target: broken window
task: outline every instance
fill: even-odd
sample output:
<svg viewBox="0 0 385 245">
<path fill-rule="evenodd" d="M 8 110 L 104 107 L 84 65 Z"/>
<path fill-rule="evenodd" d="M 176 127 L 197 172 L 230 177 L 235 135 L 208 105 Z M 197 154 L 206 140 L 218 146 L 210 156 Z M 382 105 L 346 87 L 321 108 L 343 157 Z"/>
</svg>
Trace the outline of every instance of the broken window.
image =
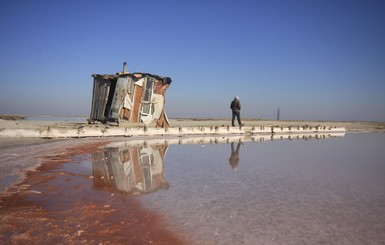
<svg viewBox="0 0 385 245">
<path fill-rule="evenodd" d="M 142 102 L 142 115 L 149 115 L 153 113 L 152 102 L 152 97 L 155 81 L 155 79 L 153 78 L 147 78 L 147 79 L 145 87 L 144 94 Z"/>
</svg>

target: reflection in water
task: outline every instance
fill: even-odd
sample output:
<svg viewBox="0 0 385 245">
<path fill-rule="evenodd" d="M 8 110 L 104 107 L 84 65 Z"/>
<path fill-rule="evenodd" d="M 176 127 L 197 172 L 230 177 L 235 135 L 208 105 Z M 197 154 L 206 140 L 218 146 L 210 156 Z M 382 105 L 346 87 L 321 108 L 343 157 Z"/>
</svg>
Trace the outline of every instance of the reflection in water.
<svg viewBox="0 0 385 245">
<path fill-rule="evenodd" d="M 231 155 L 229 159 L 229 162 L 234 172 L 235 171 L 236 171 L 238 167 L 239 163 L 239 155 L 240 147 L 241 143 L 239 141 L 237 144 L 236 151 L 234 145 L 236 143 L 232 142 L 231 143 Z"/>
<path fill-rule="evenodd" d="M 164 166 L 163 159 L 168 146 L 166 144 L 149 146 L 149 145 L 132 146 L 125 142 L 111 145 L 92 154 L 92 161 L 94 180 L 94 187 L 97 189 L 105 189 L 121 191 L 130 195 L 137 195 L 156 191 L 160 189 L 168 189 L 168 184 L 163 174 Z"/>
<path fill-rule="evenodd" d="M 218 141 L 229 144 L 211 145 L 206 138 L 205 147 L 190 145 L 169 148 L 167 153 L 165 173 L 170 184 L 174 188 L 151 195 L 147 195 L 141 199 L 148 209 L 156 210 L 168 218 L 168 223 L 177 230 L 182 229 L 183 238 L 191 239 L 196 244 L 384 244 L 385 238 L 385 154 L 383 150 L 385 143 L 385 136 L 381 134 L 348 134 L 346 138 L 335 138 L 328 141 L 329 135 L 312 134 L 304 135 L 272 135 L 249 137 L 218 138 Z M 239 153 L 240 164 L 235 175 L 230 169 L 229 164 L 231 141 L 235 150 L 238 142 L 244 142 Z"/>
<path fill-rule="evenodd" d="M 344 136 L 344 134 L 291 134 L 289 135 L 279 135 L 241 136 L 237 135 L 224 137 L 222 136 L 174 138 L 166 139 L 158 139 L 134 140 L 109 144 L 106 148 L 100 149 L 92 154 L 92 161 L 94 180 L 94 187 L 97 189 L 106 189 L 114 191 L 120 191 L 130 195 L 138 195 L 157 191 L 160 189 L 167 189 L 169 185 L 163 174 L 164 170 L 164 158 L 169 144 L 203 144 L 207 143 L 211 144 L 226 143 L 231 143 L 231 154 L 229 162 L 234 172 L 237 170 L 239 165 L 239 158 L 240 146 L 243 142 L 258 141 L 262 142 L 270 140 L 288 140 L 299 139 L 297 140 L 322 139 L 340 136 Z M 238 143 L 235 150 L 235 142 Z"/>
</svg>

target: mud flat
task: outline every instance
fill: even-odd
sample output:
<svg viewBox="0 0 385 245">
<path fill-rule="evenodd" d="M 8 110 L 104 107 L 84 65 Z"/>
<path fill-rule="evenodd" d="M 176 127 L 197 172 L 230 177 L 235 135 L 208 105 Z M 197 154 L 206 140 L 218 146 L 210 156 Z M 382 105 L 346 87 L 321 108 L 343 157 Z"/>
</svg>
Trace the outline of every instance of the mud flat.
<svg viewBox="0 0 385 245">
<path fill-rule="evenodd" d="M 143 207 L 137 199 L 99 190 L 98 195 L 93 195 L 93 179 L 92 172 L 63 171 L 63 165 L 72 165 L 79 166 L 84 161 L 90 161 L 88 154 L 107 142 L 102 139 L 75 139 L 54 141 L 48 140 L 44 145 L 40 142 L 36 145 L 27 145 L 11 147 L 15 153 L 9 157 L 6 162 L 1 162 L 3 172 L 11 164 L 17 164 L 21 167 L 30 167 L 22 170 L 25 178 L 0 193 L 0 238 L 3 244 L 124 244 L 128 241 L 132 244 L 186 244 L 181 240 L 162 226 L 162 218 L 157 214 Z M 6 148 L 3 152 L 11 148 Z"/>
</svg>

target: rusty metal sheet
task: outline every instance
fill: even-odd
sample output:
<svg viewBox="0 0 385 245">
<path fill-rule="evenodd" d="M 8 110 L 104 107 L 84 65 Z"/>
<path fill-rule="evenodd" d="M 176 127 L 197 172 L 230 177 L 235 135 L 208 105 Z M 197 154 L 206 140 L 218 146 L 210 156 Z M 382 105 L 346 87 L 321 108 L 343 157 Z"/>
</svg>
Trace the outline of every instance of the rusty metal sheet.
<svg viewBox="0 0 385 245">
<path fill-rule="evenodd" d="M 97 79 L 95 76 L 93 90 L 93 94 L 90 118 L 92 120 L 101 120 L 101 121 L 105 119 L 105 115 L 104 114 L 106 106 L 106 102 L 107 102 L 111 84 L 111 80 L 106 80 L 99 77 Z"/>
</svg>

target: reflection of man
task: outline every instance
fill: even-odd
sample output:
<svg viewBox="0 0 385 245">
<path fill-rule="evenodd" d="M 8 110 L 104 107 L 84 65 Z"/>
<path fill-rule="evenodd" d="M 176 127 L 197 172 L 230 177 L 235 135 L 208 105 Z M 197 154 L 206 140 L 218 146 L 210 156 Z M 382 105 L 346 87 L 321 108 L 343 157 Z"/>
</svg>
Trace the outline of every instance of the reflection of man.
<svg viewBox="0 0 385 245">
<path fill-rule="evenodd" d="M 229 159 L 229 162 L 234 172 L 235 171 L 236 171 L 238 167 L 239 163 L 239 152 L 241 143 L 239 142 L 237 143 L 237 147 L 235 151 L 234 148 L 234 142 L 231 142 L 231 155 Z"/>
</svg>

